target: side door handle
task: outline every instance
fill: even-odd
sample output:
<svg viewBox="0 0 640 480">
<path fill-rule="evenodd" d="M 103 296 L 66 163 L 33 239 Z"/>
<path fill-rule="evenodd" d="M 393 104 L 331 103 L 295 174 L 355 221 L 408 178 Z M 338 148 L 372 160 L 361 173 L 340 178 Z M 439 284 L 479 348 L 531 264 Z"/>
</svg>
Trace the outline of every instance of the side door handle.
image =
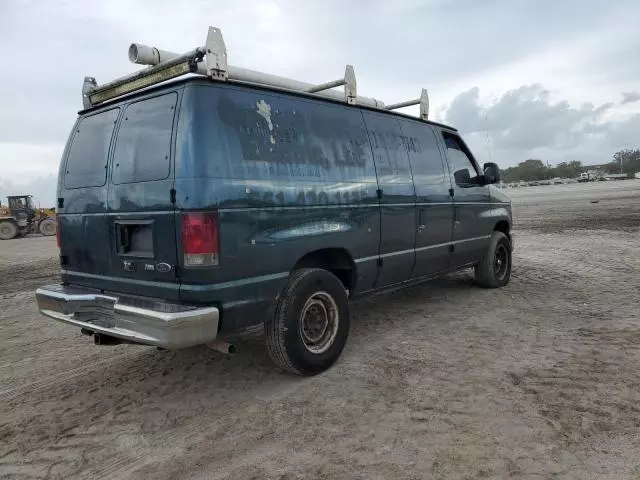
<svg viewBox="0 0 640 480">
<path fill-rule="evenodd" d="M 460 207 L 458 206 L 454 206 L 454 223 L 456 224 L 460 223 Z"/>
<path fill-rule="evenodd" d="M 426 226 L 423 221 L 423 208 L 418 208 L 418 225 L 417 229 L 418 233 L 422 233 L 426 227 Z"/>
</svg>

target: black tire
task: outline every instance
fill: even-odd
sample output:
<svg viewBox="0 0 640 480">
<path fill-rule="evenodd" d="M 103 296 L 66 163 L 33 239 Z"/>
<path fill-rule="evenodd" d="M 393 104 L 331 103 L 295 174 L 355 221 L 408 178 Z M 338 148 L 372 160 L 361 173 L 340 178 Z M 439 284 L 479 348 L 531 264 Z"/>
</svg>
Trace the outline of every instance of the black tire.
<svg viewBox="0 0 640 480">
<path fill-rule="evenodd" d="M 485 255 L 479 264 L 475 266 L 475 280 L 481 287 L 488 288 L 497 288 L 502 287 L 508 284 L 511 276 L 512 258 L 511 244 L 508 237 L 503 233 L 495 230 L 492 235 Z"/>
<path fill-rule="evenodd" d="M 310 268 L 293 271 L 287 286 L 278 300 L 274 314 L 265 324 L 267 350 L 273 361 L 284 370 L 301 375 L 313 375 L 326 370 L 339 358 L 348 337 L 350 320 L 348 299 L 344 286 L 336 276 L 326 270 Z M 322 327 L 323 317 L 327 324 Z"/>
<path fill-rule="evenodd" d="M 51 218 L 45 218 L 38 224 L 38 229 L 41 234 L 45 236 L 51 236 L 56 234 L 57 225 L 55 220 Z"/>
<path fill-rule="evenodd" d="M 15 223 L 11 221 L 0 221 L 0 240 L 7 240 L 12 239 L 16 237 L 18 233 L 17 227 Z"/>
</svg>

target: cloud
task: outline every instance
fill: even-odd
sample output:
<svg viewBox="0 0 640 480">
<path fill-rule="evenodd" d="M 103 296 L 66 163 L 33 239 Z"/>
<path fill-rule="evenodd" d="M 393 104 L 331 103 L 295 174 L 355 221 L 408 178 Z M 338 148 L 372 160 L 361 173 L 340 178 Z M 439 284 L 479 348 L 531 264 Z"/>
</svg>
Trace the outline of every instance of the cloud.
<svg viewBox="0 0 640 480">
<path fill-rule="evenodd" d="M 599 0 L 568 0 L 561 2 L 490 0 L 407 0 L 400 2 L 372 0 L 365 5 L 326 0 L 321 9 L 314 3 L 291 0 L 255 0 L 251 2 L 188 0 L 180 9 L 168 0 L 85 2 L 81 0 L 46 2 L 31 0 L 0 1 L 0 88 L 4 94 L 0 130 L 0 172 L 9 172 L 18 181 L 58 170 L 59 153 L 53 153 L 51 145 L 63 146 L 81 104 L 80 89 L 84 75 L 95 76 L 100 83 L 139 69 L 127 61 L 126 50 L 132 40 L 181 53 L 203 43 L 208 24 L 222 27 L 231 64 L 317 83 L 338 78 L 347 63 L 355 65 L 359 95 L 377 97 L 389 104 L 416 97 L 423 87 L 429 90 L 434 116 L 453 116 L 457 122 L 473 126 L 477 137 L 489 121 L 496 150 L 509 151 L 518 158 L 533 148 L 548 149 L 552 155 L 562 155 L 588 136 L 609 141 L 598 132 L 607 126 L 603 119 L 617 112 L 608 103 L 622 92 L 635 91 L 640 63 L 632 61 L 640 47 L 640 31 L 634 23 L 640 12 L 637 0 L 622 0 L 606 3 Z M 489 113 L 484 101 L 474 98 L 473 85 L 503 101 Z M 558 102 L 535 86 L 540 84 L 557 91 L 567 103 Z M 623 100 L 625 114 L 633 114 L 640 104 Z M 571 106 L 588 98 L 594 106 Z M 605 151 L 608 147 L 595 145 L 597 151 Z M 524 125 L 525 118 L 537 123 Z"/>
<path fill-rule="evenodd" d="M 35 205 L 48 208 L 55 207 L 56 203 L 56 192 L 57 178 L 52 174 L 44 176 L 39 176 L 26 182 L 18 182 L 14 183 L 11 179 L 0 177 L 0 192 L 2 192 L 2 196 L 0 200 L 6 206 L 6 196 L 17 195 L 33 195 Z"/>
<path fill-rule="evenodd" d="M 575 107 L 565 100 L 554 100 L 550 91 L 538 84 L 520 86 L 503 94 L 496 99 L 482 101 L 479 87 L 475 87 L 455 97 L 444 115 L 445 121 L 455 126 L 469 139 L 469 143 L 485 154 L 494 155 L 506 166 L 532 157 L 550 160 L 578 159 L 588 163 L 610 157 L 616 149 L 624 145 L 630 146 L 637 145 L 637 134 L 635 128 L 640 120 L 640 114 L 620 120 L 611 119 L 608 115 L 615 104 L 609 102 L 596 106 L 591 103 L 584 103 Z"/>
<path fill-rule="evenodd" d="M 633 103 L 640 101 L 640 93 L 636 92 L 622 92 L 623 100 L 619 103 L 622 105 L 626 104 Z"/>
</svg>

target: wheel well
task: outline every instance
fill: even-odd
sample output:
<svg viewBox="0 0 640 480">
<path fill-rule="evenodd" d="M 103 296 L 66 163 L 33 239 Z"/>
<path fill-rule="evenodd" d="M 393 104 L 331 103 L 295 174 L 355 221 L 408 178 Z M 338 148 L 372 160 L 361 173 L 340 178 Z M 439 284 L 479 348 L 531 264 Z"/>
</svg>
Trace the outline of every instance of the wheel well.
<svg viewBox="0 0 640 480">
<path fill-rule="evenodd" d="M 295 265 L 293 269 L 306 268 L 321 268 L 331 272 L 338 277 L 346 289 L 352 292 L 355 286 L 357 277 L 355 264 L 351 256 L 345 249 L 335 248 L 330 248 L 311 252 L 302 257 Z"/>
<path fill-rule="evenodd" d="M 510 226 L 508 222 L 504 220 L 498 222 L 495 226 L 493 230 L 502 232 L 510 238 Z"/>
</svg>

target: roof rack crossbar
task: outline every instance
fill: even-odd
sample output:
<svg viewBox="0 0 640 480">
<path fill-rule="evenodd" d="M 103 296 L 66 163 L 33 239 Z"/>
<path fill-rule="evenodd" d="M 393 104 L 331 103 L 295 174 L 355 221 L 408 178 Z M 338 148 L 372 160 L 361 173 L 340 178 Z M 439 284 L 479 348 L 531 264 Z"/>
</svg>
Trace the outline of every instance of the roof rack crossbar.
<svg viewBox="0 0 640 480">
<path fill-rule="evenodd" d="M 420 118 L 424 120 L 428 120 L 429 106 L 429 100 L 428 93 L 426 89 L 422 89 L 421 95 L 419 98 L 397 103 L 396 104 L 388 105 L 384 107 L 387 110 L 394 110 L 410 106 L 416 105 L 420 105 Z"/>
<path fill-rule="evenodd" d="M 309 94 L 354 104 L 386 110 L 392 110 L 413 105 L 420 105 L 420 119 L 428 120 L 429 101 L 427 91 L 423 89 L 420 98 L 387 106 L 381 101 L 374 98 L 358 96 L 355 73 L 352 65 L 347 65 L 343 78 L 316 85 L 270 74 L 234 66 L 227 63 L 227 52 L 220 28 L 209 27 L 205 45 L 184 54 L 179 54 L 136 43 L 131 44 L 128 52 L 129 60 L 133 63 L 150 66 L 142 70 L 103 85 L 98 85 L 93 77 L 85 77 L 82 90 L 84 108 L 88 108 L 125 94 L 189 73 L 206 76 L 219 81 L 231 80 L 235 82 L 270 87 Z M 344 93 L 333 89 L 344 85 Z"/>
<path fill-rule="evenodd" d="M 312 93 L 322 92 L 332 88 L 344 85 L 345 89 L 345 101 L 350 104 L 356 104 L 358 99 L 357 94 L 357 90 L 355 74 L 353 66 L 347 64 L 345 71 L 344 78 L 314 86 L 308 89 L 307 92 Z"/>
</svg>

